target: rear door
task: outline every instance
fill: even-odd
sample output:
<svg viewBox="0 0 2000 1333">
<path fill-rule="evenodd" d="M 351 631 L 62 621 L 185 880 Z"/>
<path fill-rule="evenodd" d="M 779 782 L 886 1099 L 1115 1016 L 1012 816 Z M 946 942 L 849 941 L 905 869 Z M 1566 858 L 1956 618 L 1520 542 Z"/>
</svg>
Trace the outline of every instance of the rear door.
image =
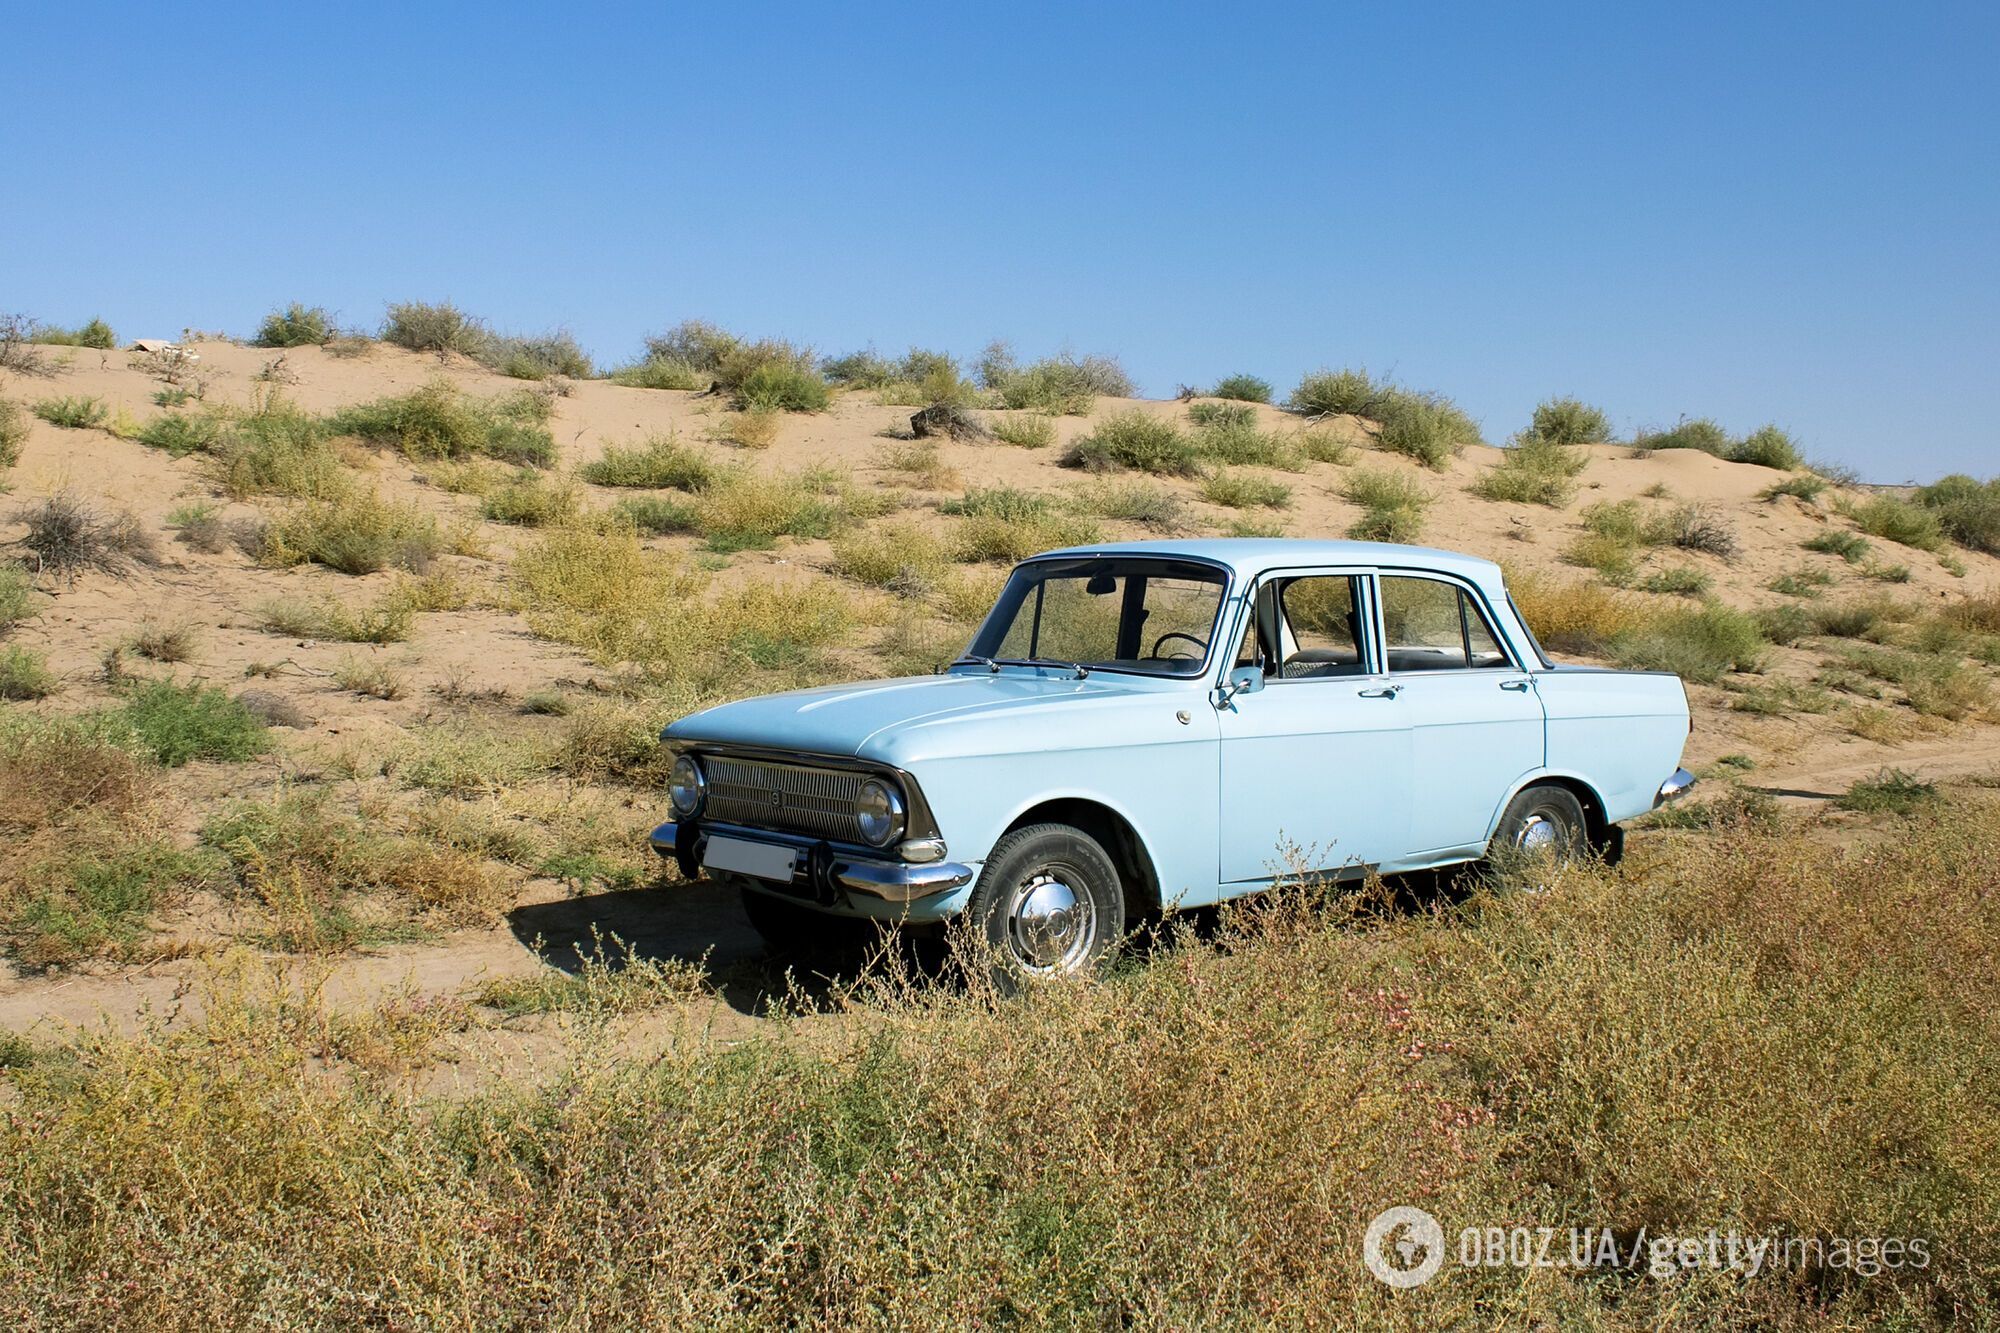
<svg viewBox="0 0 2000 1333">
<path fill-rule="evenodd" d="M 1265 576 L 1237 637 L 1237 662 L 1263 668 L 1263 689 L 1236 695 L 1220 712 L 1219 876 L 1223 884 L 1248 885 L 1294 870 L 1327 870 L 1379 863 L 1404 849 L 1410 798 L 1411 738 L 1407 717 L 1379 670 L 1368 627 L 1374 623 L 1369 601 L 1372 582 L 1366 570 L 1314 570 Z"/>
<path fill-rule="evenodd" d="M 1545 715 L 1533 678 L 1496 633 L 1482 597 L 1469 585 L 1434 573 L 1385 570 L 1378 575 L 1376 601 L 1388 683 L 1411 740 L 1413 800 L 1408 809 L 1406 859 L 1417 862 L 1444 860 L 1455 854 L 1478 855 L 1502 800 L 1523 777 L 1545 763 Z"/>
</svg>

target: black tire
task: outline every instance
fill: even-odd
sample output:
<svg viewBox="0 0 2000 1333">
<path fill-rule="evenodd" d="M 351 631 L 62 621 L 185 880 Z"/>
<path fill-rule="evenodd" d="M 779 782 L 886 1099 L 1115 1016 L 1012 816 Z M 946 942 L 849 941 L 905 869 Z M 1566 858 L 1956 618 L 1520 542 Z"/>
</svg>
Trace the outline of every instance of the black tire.
<svg viewBox="0 0 2000 1333">
<path fill-rule="evenodd" d="M 986 862 L 962 916 L 967 931 L 989 958 L 996 983 L 1009 992 L 1037 979 L 1095 974 L 1107 960 L 1124 931 L 1125 901 L 1116 865 L 1096 840 L 1073 826 L 1050 823 L 1025 827 L 1003 836 Z"/>
<path fill-rule="evenodd" d="M 816 910 L 810 906 L 737 884 L 742 907 L 751 925 L 774 953 L 807 957 L 852 951 L 868 939 L 868 923 Z"/>
<path fill-rule="evenodd" d="M 1589 826 L 1579 799 L 1568 789 L 1550 783 L 1528 787 L 1516 795 L 1503 812 L 1487 850 L 1488 861 L 1528 858 L 1546 854 L 1560 860 L 1586 853 L 1590 849 Z"/>
</svg>

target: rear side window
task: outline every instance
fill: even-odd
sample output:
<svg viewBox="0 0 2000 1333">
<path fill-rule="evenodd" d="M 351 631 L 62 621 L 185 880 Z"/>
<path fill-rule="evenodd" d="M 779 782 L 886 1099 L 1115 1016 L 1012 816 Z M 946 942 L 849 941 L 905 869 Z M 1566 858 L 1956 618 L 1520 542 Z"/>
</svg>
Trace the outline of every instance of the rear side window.
<svg viewBox="0 0 2000 1333">
<path fill-rule="evenodd" d="M 1506 669 L 1512 665 L 1474 599 L 1458 586 L 1435 579 L 1398 575 L 1383 575 L 1380 580 L 1383 623 L 1388 670 L 1405 672 L 1435 670 Z"/>
</svg>

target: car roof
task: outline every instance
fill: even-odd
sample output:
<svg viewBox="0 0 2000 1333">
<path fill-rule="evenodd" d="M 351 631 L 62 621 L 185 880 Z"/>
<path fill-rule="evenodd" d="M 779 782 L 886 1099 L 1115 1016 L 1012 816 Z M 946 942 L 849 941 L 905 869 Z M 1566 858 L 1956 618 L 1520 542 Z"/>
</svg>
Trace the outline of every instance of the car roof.
<svg viewBox="0 0 2000 1333">
<path fill-rule="evenodd" d="M 1111 543 L 1063 548 L 1046 555 L 1120 554 L 1194 558 L 1224 565 L 1240 577 L 1253 577 L 1269 570 L 1303 566 L 1344 565 L 1431 570 L 1458 575 L 1479 584 L 1499 585 L 1500 569 L 1494 562 L 1466 554 L 1410 545 L 1359 541 L 1276 538 L 1214 538 Z"/>
</svg>

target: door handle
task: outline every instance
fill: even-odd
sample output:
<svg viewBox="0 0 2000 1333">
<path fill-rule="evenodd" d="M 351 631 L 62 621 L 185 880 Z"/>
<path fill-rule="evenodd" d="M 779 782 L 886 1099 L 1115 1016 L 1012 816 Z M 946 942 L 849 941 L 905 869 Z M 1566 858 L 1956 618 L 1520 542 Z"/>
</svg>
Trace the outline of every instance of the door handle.
<svg viewBox="0 0 2000 1333">
<path fill-rule="evenodd" d="M 1399 693 L 1402 688 L 1400 685 L 1393 684 L 1376 688 L 1366 688 L 1359 691 L 1359 697 L 1368 698 L 1384 698 L 1393 700 Z"/>
<path fill-rule="evenodd" d="M 1523 679 L 1499 681 L 1499 687 L 1506 690 L 1519 691 L 1527 691 L 1531 686 L 1531 681 Z"/>
</svg>

